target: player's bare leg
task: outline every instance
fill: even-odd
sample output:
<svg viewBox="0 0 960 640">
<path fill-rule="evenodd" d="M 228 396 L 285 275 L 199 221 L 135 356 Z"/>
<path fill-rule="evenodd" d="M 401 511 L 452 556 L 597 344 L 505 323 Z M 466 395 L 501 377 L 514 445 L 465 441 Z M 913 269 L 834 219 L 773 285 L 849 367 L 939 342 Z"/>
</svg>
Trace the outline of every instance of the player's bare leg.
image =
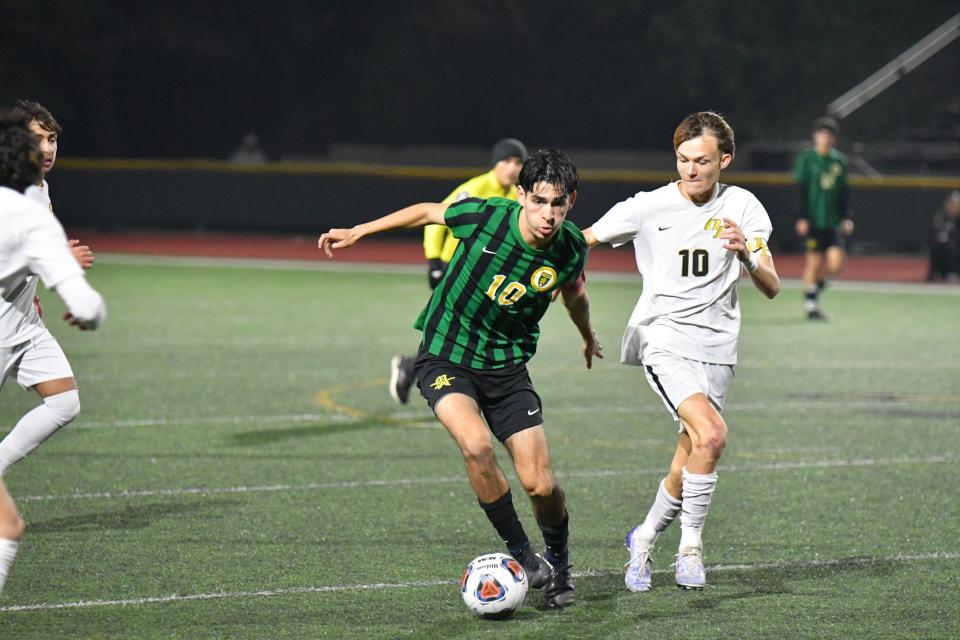
<svg viewBox="0 0 960 640">
<path fill-rule="evenodd" d="M 551 466 L 543 424 L 519 431 L 506 439 L 505 444 L 512 457 L 519 480 L 530 498 L 535 516 L 544 538 L 547 562 L 555 569 L 546 590 L 547 604 L 558 609 L 574 604 L 575 594 L 570 577 L 570 567 L 568 550 L 569 520 L 565 505 L 565 494 L 556 482 Z"/>
<path fill-rule="evenodd" d="M 78 416 L 80 411 L 79 393 L 74 377 L 67 377 L 40 382 L 33 387 L 43 402 L 23 416 L 0 443 L 0 476 L 4 475 L 10 466 L 27 455 L 62 427 L 68 424 Z"/>
<path fill-rule="evenodd" d="M 13 561 L 25 529 L 25 525 L 18 512 L 16 506 L 5 485 L 0 478 L 0 593 L 2 591 L 9 569 Z"/>
<path fill-rule="evenodd" d="M 804 309 L 809 319 L 814 320 L 822 320 L 827 318 L 819 311 L 818 298 L 824 276 L 824 270 L 826 266 L 826 258 L 823 251 L 807 251 L 805 255 L 804 271 L 802 276 L 804 295 Z"/>
<path fill-rule="evenodd" d="M 702 531 L 717 479 L 716 467 L 726 445 L 727 427 L 721 416 L 704 394 L 698 393 L 684 400 L 677 409 L 690 440 L 690 447 L 685 464 L 681 469 L 681 538 L 676 564 L 675 578 L 678 586 L 690 589 L 702 589 L 706 582 L 702 559 Z M 671 466 L 671 486 L 676 484 L 676 470 Z M 678 453 L 685 447 L 680 446 Z"/>
<path fill-rule="evenodd" d="M 840 275 L 845 265 L 846 252 L 838 246 L 832 246 L 827 249 L 825 263 L 821 280 L 826 277 L 830 278 L 834 278 Z"/>
</svg>

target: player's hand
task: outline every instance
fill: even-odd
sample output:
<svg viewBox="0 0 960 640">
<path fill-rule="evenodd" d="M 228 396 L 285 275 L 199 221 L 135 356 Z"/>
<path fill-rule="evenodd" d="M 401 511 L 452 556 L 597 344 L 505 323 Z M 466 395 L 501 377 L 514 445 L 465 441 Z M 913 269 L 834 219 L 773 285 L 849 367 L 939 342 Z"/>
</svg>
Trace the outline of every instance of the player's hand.
<svg viewBox="0 0 960 640">
<path fill-rule="evenodd" d="M 809 229 L 809 220 L 801 218 L 796 221 L 795 226 L 795 231 L 798 236 L 804 237 L 808 235 Z"/>
<path fill-rule="evenodd" d="M 844 235 L 849 236 L 853 234 L 854 228 L 854 223 L 852 219 L 844 219 L 841 224 L 841 228 Z"/>
<path fill-rule="evenodd" d="M 321 235 L 318 241 L 318 248 L 326 254 L 329 259 L 333 257 L 332 250 L 345 248 L 354 244 L 358 239 L 354 229 L 330 229 L 328 232 Z"/>
<path fill-rule="evenodd" d="M 68 245 L 72 253 L 77 261 L 83 269 L 89 269 L 93 264 L 95 259 L 92 251 L 89 246 L 81 245 L 79 240 L 75 239 L 70 239 Z"/>
<path fill-rule="evenodd" d="M 596 331 L 591 330 L 590 338 L 584 342 L 584 355 L 587 369 L 591 369 L 592 365 L 593 357 L 603 359 L 603 349 L 602 345 L 599 341 Z"/>
<path fill-rule="evenodd" d="M 723 248 L 736 252 L 738 259 L 742 262 L 748 262 L 750 257 L 749 251 L 747 250 L 745 237 L 743 232 L 733 219 L 723 218 L 724 226 L 723 230 L 717 237 L 728 241 L 723 246 Z"/>
<path fill-rule="evenodd" d="M 82 321 L 71 315 L 68 311 L 63 318 L 69 325 L 78 327 L 81 330 L 85 331 L 89 329 L 92 325 L 90 322 Z"/>
<path fill-rule="evenodd" d="M 43 311 L 40 300 L 38 296 L 34 296 L 33 301 L 34 307 L 39 317 L 42 319 L 43 315 Z"/>
</svg>

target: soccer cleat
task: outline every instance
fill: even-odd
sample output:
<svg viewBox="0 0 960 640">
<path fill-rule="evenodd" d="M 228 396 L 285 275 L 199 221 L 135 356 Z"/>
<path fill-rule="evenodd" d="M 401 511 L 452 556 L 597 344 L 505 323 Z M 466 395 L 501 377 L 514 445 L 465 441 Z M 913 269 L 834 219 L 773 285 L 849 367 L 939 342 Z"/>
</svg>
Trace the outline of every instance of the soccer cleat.
<svg viewBox="0 0 960 640">
<path fill-rule="evenodd" d="M 540 589 L 544 587 L 553 575 L 554 571 L 552 565 L 541 556 L 528 547 L 514 557 L 523 567 L 526 573 L 529 587 L 535 589 Z"/>
<path fill-rule="evenodd" d="M 389 386 L 389 391 L 392 398 L 397 402 L 404 405 L 408 402 L 410 390 L 416 379 L 413 364 L 415 359 L 403 356 L 398 354 L 392 358 L 390 365 L 391 371 Z"/>
<path fill-rule="evenodd" d="M 645 592 L 650 590 L 652 577 L 652 561 L 650 555 L 652 548 L 642 549 L 638 539 L 640 526 L 637 526 L 626 535 L 626 545 L 630 553 L 630 560 L 626 563 L 625 584 L 628 590 L 635 592 Z"/>
<path fill-rule="evenodd" d="M 546 588 L 545 593 L 546 601 L 548 606 L 555 609 L 564 608 L 573 605 L 575 601 L 575 590 L 571 580 L 570 565 L 554 568 L 553 574 Z"/>
<path fill-rule="evenodd" d="M 705 570 L 703 565 L 702 556 L 702 551 L 698 548 L 687 548 L 684 552 L 677 554 L 675 565 L 675 581 L 678 587 L 685 589 L 698 590 L 702 590 L 706 584 Z"/>
<path fill-rule="evenodd" d="M 819 321 L 829 321 L 829 316 L 823 313 L 818 309 L 814 309 L 807 312 L 807 316 L 808 320 Z"/>
</svg>

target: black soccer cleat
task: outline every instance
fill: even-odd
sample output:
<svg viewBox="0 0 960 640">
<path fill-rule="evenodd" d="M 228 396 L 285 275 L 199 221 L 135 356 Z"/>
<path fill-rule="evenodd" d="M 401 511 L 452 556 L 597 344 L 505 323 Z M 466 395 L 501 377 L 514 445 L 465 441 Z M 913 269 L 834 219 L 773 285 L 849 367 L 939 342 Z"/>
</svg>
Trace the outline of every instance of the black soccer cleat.
<svg viewBox="0 0 960 640">
<path fill-rule="evenodd" d="M 545 593 L 547 605 L 551 608 L 557 609 L 569 607 L 575 603 L 575 590 L 571 580 L 570 565 L 562 567 L 555 567 L 553 575 L 546 587 Z"/>
<path fill-rule="evenodd" d="M 823 313 L 818 309 L 814 309 L 807 312 L 807 316 L 808 320 L 817 321 L 829 321 L 829 316 Z"/>
<path fill-rule="evenodd" d="M 408 402 L 410 390 L 416 380 L 413 364 L 415 359 L 397 354 L 392 358 L 390 365 L 391 371 L 389 386 L 389 391 L 392 398 L 397 402 L 404 405 Z"/>
<path fill-rule="evenodd" d="M 554 571 L 552 565 L 541 556 L 528 547 L 514 557 L 523 567 L 526 573 L 529 587 L 535 589 L 541 589 L 546 585 L 553 575 Z"/>
</svg>

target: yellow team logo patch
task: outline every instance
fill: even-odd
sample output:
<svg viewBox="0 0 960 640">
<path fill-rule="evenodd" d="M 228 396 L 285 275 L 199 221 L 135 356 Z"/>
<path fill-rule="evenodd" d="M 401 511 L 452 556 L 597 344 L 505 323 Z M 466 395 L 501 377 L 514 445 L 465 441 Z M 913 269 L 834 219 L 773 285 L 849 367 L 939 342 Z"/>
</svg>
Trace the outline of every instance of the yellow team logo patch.
<svg viewBox="0 0 960 640">
<path fill-rule="evenodd" d="M 711 218 L 705 223 L 704 230 L 709 232 L 710 231 L 714 232 L 713 238 L 718 238 L 725 228 L 723 224 L 721 218 Z"/>
<path fill-rule="evenodd" d="M 538 292 L 542 292 L 548 290 L 556 283 L 558 276 L 556 271 L 550 267 L 545 266 L 538 269 L 532 274 L 530 282 L 532 287 Z"/>
<path fill-rule="evenodd" d="M 456 377 L 451 377 L 446 374 L 442 374 L 437 376 L 434 382 L 430 386 L 435 390 L 439 390 L 445 387 L 452 386 L 452 381 L 456 379 Z"/>
</svg>

